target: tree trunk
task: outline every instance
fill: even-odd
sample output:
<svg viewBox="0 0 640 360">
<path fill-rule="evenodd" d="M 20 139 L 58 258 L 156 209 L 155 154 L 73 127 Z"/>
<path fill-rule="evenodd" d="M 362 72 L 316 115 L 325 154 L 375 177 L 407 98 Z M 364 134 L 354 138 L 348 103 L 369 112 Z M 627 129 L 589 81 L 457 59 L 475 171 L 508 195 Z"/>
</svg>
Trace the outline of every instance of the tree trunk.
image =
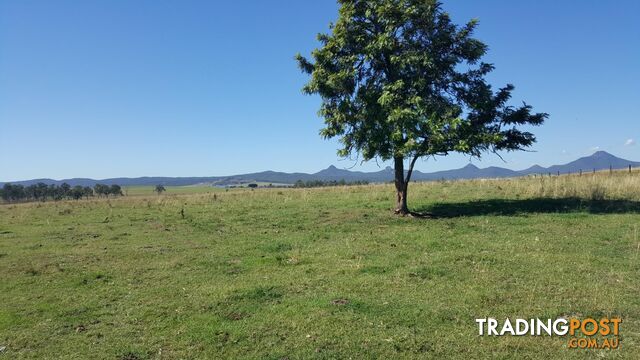
<svg viewBox="0 0 640 360">
<path fill-rule="evenodd" d="M 408 184 L 405 180 L 404 175 L 404 165 L 402 157 L 395 157 L 394 160 L 395 177 L 396 197 L 397 195 L 395 213 L 401 215 L 406 215 L 410 213 L 407 206 L 407 194 Z"/>
</svg>

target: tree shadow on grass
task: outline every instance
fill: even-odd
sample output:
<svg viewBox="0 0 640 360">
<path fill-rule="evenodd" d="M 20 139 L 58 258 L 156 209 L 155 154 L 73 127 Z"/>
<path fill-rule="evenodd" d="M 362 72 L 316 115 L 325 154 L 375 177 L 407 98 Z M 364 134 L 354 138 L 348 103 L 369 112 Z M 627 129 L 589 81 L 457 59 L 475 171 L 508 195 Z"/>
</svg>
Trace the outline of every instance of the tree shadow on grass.
<svg viewBox="0 0 640 360">
<path fill-rule="evenodd" d="M 437 203 L 419 208 L 417 212 L 430 214 L 434 218 L 450 218 L 466 216 L 473 216 L 494 215 L 503 216 L 524 215 L 532 213 L 565 213 L 582 212 L 594 214 L 611 214 L 640 213 L 640 202 L 628 200 L 588 200 L 577 198 L 534 198 L 530 199 L 492 199 L 453 203 Z"/>
</svg>

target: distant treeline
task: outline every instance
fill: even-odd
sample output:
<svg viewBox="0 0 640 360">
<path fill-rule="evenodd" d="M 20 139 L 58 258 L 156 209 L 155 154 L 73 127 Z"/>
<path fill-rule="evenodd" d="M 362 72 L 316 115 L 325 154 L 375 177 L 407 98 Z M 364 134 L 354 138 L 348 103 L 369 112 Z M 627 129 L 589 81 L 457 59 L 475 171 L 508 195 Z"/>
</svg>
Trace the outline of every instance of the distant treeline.
<svg viewBox="0 0 640 360">
<path fill-rule="evenodd" d="M 331 180 L 333 181 L 313 180 L 306 181 L 300 180 L 296 181 L 294 185 L 295 188 L 303 188 L 322 187 L 339 186 L 362 185 L 366 185 L 370 183 L 364 180 L 360 180 L 356 181 L 348 182 L 343 179 L 339 181 Z"/>
<path fill-rule="evenodd" d="M 64 183 L 59 186 L 54 184 L 48 185 L 44 183 L 39 183 L 27 186 L 18 184 L 14 185 L 7 182 L 0 190 L 0 198 L 7 202 L 20 201 L 42 201 L 51 200 L 74 199 L 88 198 L 94 196 L 123 196 L 121 186 L 117 185 L 110 185 L 96 184 L 93 188 L 89 187 L 76 186 L 72 187 L 68 184 Z"/>
</svg>

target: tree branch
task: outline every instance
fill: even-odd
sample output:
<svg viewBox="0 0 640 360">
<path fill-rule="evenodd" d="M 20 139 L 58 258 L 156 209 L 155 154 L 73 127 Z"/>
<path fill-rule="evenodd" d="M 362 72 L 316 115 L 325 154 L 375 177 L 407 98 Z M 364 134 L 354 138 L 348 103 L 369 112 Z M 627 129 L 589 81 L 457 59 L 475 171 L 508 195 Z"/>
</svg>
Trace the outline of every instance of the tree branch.
<svg viewBox="0 0 640 360">
<path fill-rule="evenodd" d="M 409 183 L 411 178 L 412 173 L 415 163 L 419 157 L 419 155 L 415 155 L 411 161 L 410 164 L 405 181 L 405 185 L 406 187 Z"/>
</svg>

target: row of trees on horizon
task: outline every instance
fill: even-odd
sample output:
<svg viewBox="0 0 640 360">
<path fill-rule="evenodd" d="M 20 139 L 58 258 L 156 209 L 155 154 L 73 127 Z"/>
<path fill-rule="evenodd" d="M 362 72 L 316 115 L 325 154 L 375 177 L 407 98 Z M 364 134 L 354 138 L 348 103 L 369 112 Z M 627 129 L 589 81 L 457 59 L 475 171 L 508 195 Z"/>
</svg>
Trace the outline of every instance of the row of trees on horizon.
<svg viewBox="0 0 640 360">
<path fill-rule="evenodd" d="M 107 196 L 123 196 L 121 185 L 112 185 L 96 184 L 93 188 L 88 186 L 77 186 L 71 187 L 68 183 L 63 183 L 59 186 L 54 184 L 48 185 L 41 182 L 27 186 L 19 184 L 14 184 L 6 183 L 0 190 L 0 198 L 6 202 L 29 201 L 41 201 L 54 200 L 73 199 L 78 200 L 84 197 L 87 199 L 96 195 L 100 197 Z"/>
</svg>

